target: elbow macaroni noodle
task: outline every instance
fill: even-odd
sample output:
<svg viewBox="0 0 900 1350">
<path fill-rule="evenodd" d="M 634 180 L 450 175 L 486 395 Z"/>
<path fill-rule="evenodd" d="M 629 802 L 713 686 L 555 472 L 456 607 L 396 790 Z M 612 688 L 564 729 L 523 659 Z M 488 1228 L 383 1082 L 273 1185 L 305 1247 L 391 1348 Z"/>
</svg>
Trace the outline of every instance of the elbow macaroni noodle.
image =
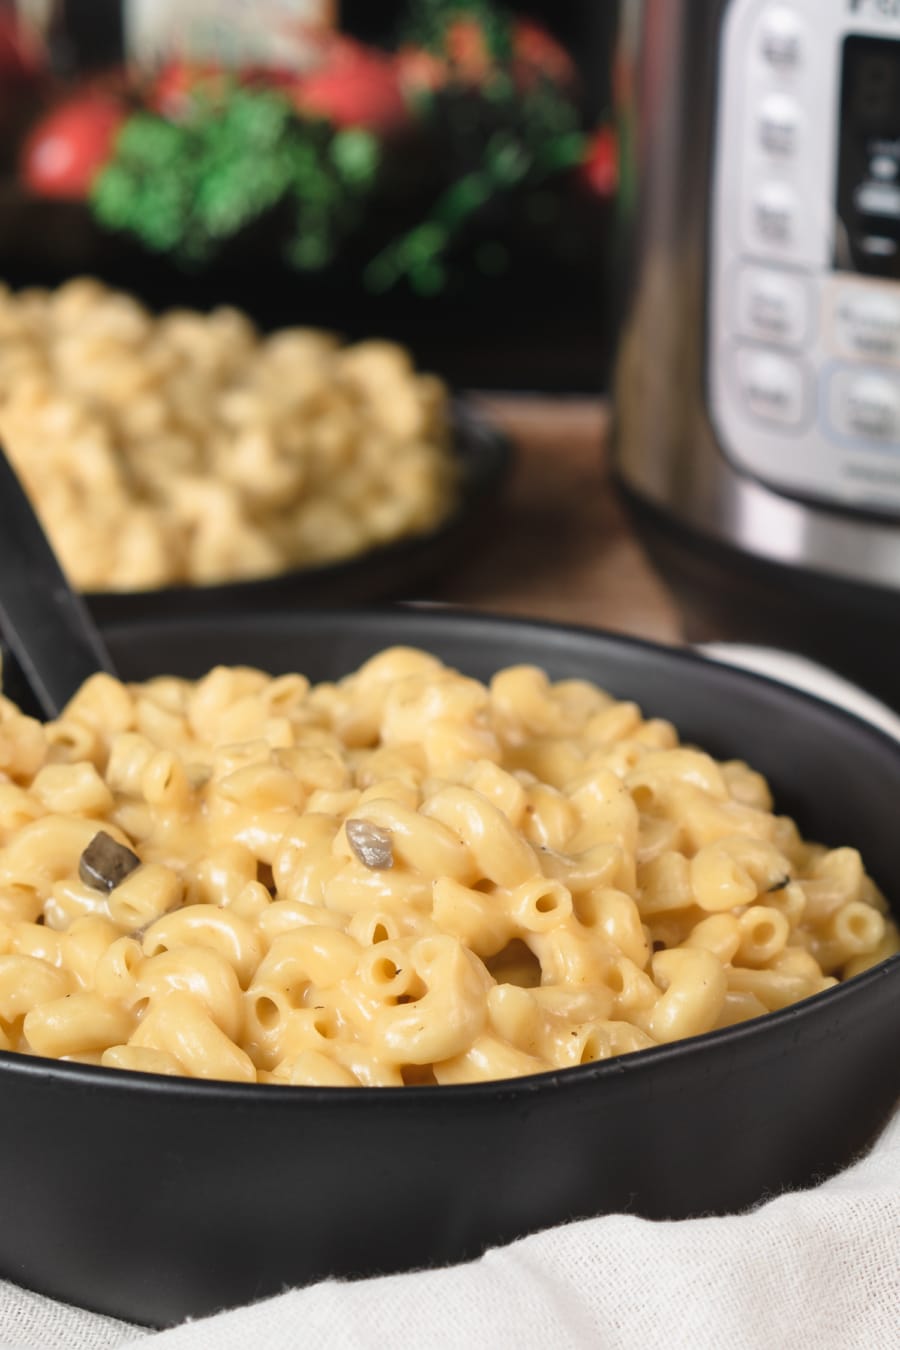
<svg viewBox="0 0 900 1350">
<path fill-rule="evenodd" d="M 14 294 L 0 284 L 0 436 L 72 583 L 83 590 L 129 590 L 252 579 L 353 555 L 373 546 L 428 530 L 450 513 L 456 490 L 446 390 L 436 377 L 416 373 L 404 348 L 381 340 L 342 347 L 326 332 L 289 328 L 261 338 L 244 314 L 222 307 L 208 315 L 181 309 L 153 317 L 134 299 L 88 279 L 77 279 L 52 292 L 33 289 Z"/>
<path fill-rule="evenodd" d="M 855 850 L 807 843 L 790 820 L 775 814 L 766 782 L 742 762 L 721 763 L 678 740 L 673 727 L 579 679 L 551 683 L 537 667 L 502 669 L 486 687 L 417 650 L 394 647 L 339 682 L 311 687 L 301 675 L 271 677 L 250 668 L 218 668 L 197 682 L 165 677 L 129 687 L 103 674 L 88 680 L 58 720 L 43 727 L 0 699 L 0 1049 L 153 1073 L 281 1084 L 364 1085 L 445 1084 L 513 1077 L 600 1060 L 745 1021 L 819 992 L 900 950 L 897 928 Z M 79 879 L 80 855 L 101 830 L 141 860 L 112 890 Z"/>
</svg>

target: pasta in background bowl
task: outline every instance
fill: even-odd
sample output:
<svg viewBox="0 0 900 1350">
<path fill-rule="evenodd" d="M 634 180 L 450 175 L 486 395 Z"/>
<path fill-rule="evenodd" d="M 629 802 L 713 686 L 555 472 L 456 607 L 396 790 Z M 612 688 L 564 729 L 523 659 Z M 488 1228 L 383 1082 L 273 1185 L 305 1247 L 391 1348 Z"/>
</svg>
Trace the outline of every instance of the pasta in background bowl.
<svg viewBox="0 0 900 1350">
<path fill-rule="evenodd" d="M 13 292 L 0 285 L 0 436 L 73 586 L 94 596 L 94 609 L 108 615 L 180 603 L 181 609 L 254 602 L 286 592 L 319 602 L 384 595 L 441 563 L 461 530 L 490 501 L 505 467 L 506 444 L 453 403 L 442 380 L 416 370 L 406 348 L 381 339 L 342 344 L 333 333 L 298 327 L 261 335 L 243 312 L 224 306 L 207 313 L 178 308 L 154 316 L 133 297 L 90 278 L 77 278 L 52 291 L 35 288 Z"/>
<path fill-rule="evenodd" d="M 779 685 L 672 651 L 588 632 L 441 612 L 297 615 L 111 632 L 125 686 L 101 676 L 46 730 L 3 709 L 0 1014 L 8 1052 L 0 1056 L 7 1108 L 1 1157 L 31 1155 L 33 1166 L 0 1169 L 7 1192 L 30 1195 L 23 1231 L 0 1238 L 0 1270 L 104 1311 L 161 1323 L 303 1280 L 462 1258 L 540 1225 L 615 1208 L 656 1216 L 729 1210 L 836 1168 L 867 1142 L 900 1092 L 891 1044 L 900 1028 L 896 915 L 882 896 L 898 893 L 890 820 L 900 787 L 900 749 L 853 718 Z M 157 1180 L 141 1197 L 142 1231 L 124 1258 L 116 1175 L 135 1157 Z M 47 1262 L 46 1233 L 72 1191 L 99 1216 L 87 1239 Z"/>
</svg>

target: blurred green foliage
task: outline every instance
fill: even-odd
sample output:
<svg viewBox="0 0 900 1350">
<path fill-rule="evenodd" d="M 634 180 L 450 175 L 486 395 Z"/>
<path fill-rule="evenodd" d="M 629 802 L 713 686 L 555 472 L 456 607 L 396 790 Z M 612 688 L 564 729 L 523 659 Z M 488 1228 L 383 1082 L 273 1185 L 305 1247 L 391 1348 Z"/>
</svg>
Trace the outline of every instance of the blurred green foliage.
<svg viewBox="0 0 900 1350">
<path fill-rule="evenodd" d="M 381 162 L 377 137 L 362 129 L 335 130 L 323 121 L 300 119 L 288 99 L 276 90 L 240 86 L 235 82 L 208 95 L 199 87 L 184 121 L 172 122 L 151 112 L 137 112 L 126 122 L 117 140 L 115 156 L 94 183 L 91 200 L 96 217 L 108 228 L 134 233 L 147 248 L 198 263 L 208 262 L 228 239 L 277 208 L 284 208 L 286 220 L 285 253 L 295 267 L 314 270 L 330 264 L 345 234 L 357 224 Z"/>
</svg>

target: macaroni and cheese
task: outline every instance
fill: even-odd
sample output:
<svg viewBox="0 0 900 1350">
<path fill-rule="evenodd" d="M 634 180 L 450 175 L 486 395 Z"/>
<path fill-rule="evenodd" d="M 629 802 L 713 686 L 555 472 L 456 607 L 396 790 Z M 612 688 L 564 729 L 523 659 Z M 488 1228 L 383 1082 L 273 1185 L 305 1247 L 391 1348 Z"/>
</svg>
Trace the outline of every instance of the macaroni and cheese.
<svg viewBox="0 0 900 1350">
<path fill-rule="evenodd" d="M 0 1045 L 4 1050 L 152 1073 L 280 1084 L 363 1085 L 449 1084 L 506 1078 L 589 1063 L 741 1022 L 815 994 L 900 950 L 897 928 L 855 849 L 806 843 L 791 820 L 774 813 L 767 782 L 742 761 L 720 762 L 678 739 L 673 727 L 577 678 L 553 683 L 535 666 L 504 668 L 486 686 L 416 649 L 393 647 L 338 682 L 312 686 L 299 673 L 272 678 L 252 668 L 218 668 L 196 682 L 166 677 L 131 686 L 99 674 L 85 684 L 57 721 L 43 726 L 0 699 Z"/>
<path fill-rule="evenodd" d="M 132 298 L 88 279 L 77 279 L 52 292 L 33 289 L 14 294 L 0 284 L 0 436 L 73 585 L 86 591 L 127 590 L 251 579 L 350 556 L 371 547 L 428 530 L 449 514 L 457 496 L 446 389 L 436 377 L 415 373 L 405 348 L 380 340 L 341 347 L 329 333 L 289 328 L 261 338 L 244 314 L 223 307 L 208 314 L 175 309 L 155 318 Z"/>
</svg>

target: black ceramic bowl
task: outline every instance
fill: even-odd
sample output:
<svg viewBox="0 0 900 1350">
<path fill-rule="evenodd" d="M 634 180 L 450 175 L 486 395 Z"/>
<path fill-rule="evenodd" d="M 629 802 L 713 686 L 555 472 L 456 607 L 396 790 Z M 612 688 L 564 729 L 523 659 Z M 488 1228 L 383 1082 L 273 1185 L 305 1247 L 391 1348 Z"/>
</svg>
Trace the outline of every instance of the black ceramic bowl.
<svg viewBox="0 0 900 1350">
<path fill-rule="evenodd" d="M 0 1274 L 51 1295 L 137 1321 L 163 1325 L 327 1276 L 371 1274 L 474 1257 L 488 1246 L 576 1217 L 621 1210 L 659 1219 L 732 1211 L 833 1172 L 870 1143 L 900 1094 L 900 957 L 791 1008 L 728 1030 L 581 1068 L 493 1084 L 395 1089 L 312 1089 L 167 1079 L 0 1054 L 0 1179 L 7 1221 L 0 1228 Z M 417 644 L 478 678 L 514 661 L 540 663 L 553 677 L 584 676 L 666 718 L 717 757 L 744 756 L 770 779 L 779 809 L 795 816 L 807 837 L 857 846 L 896 908 L 900 889 L 896 838 L 900 780 L 900 746 L 853 717 L 787 687 L 674 650 L 593 632 L 429 610 L 299 615 L 122 628 L 108 635 L 123 676 L 137 678 L 166 670 L 196 676 L 213 664 L 253 661 L 274 672 L 300 669 L 315 679 L 341 675 L 389 643 Z"/>
<path fill-rule="evenodd" d="M 510 467 L 512 452 L 508 439 L 462 398 L 453 403 L 453 452 L 459 475 L 459 498 L 452 512 L 433 528 L 334 562 L 294 569 L 256 580 L 213 585 L 179 586 L 143 591 L 90 593 L 86 598 L 94 617 L 101 623 L 132 622 L 136 619 L 162 619 L 211 614 L 233 615 L 293 605 L 316 608 L 420 596 L 427 583 L 451 566 L 494 509 Z"/>
</svg>

